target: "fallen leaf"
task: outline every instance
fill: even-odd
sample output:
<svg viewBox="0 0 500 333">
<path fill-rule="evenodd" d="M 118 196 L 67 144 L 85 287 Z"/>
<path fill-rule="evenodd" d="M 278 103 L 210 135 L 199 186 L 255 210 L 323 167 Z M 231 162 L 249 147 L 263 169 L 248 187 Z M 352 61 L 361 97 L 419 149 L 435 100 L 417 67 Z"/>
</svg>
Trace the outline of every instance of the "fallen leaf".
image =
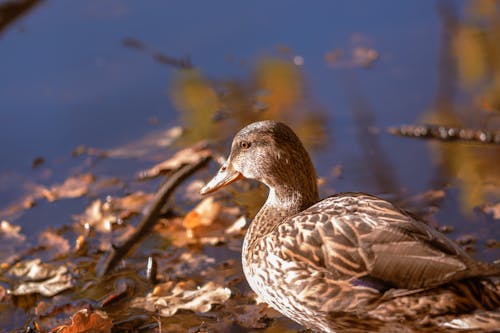
<svg viewBox="0 0 500 333">
<path fill-rule="evenodd" d="M 228 300 L 231 295 L 231 290 L 213 282 L 209 282 L 201 287 L 194 287 L 193 284 L 179 282 L 172 288 L 171 282 L 166 290 L 161 290 L 166 294 L 160 295 L 151 293 L 144 297 L 139 297 L 132 300 L 130 306 L 136 308 L 141 308 L 147 311 L 158 313 L 161 316 L 168 317 L 174 315 L 179 309 L 189 310 L 197 312 L 207 312 L 211 309 L 213 304 L 221 304 Z"/>
<path fill-rule="evenodd" d="M 186 187 L 186 188 L 185 192 L 183 196 L 186 201 L 197 202 L 201 200 L 202 199 L 202 195 L 200 193 L 201 188 L 205 185 L 204 181 L 200 179 L 198 179 L 191 181 Z"/>
<path fill-rule="evenodd" d="M 42 165 L 45 161 L 45 159 L 44 158 L 39 156 L 40 157 L 36 157 L 32 162 L 32 167 L 33 169 L 37 168 Z"/>
<path fill-rule="evenodd" d="M 154 194 L 149 193 L 145 193 L 141 191 L 138 191 L 124 197 L 118 198 L 111 198 L 107 201 L 111 203 L 111 208 L 115 211 L 119 211 L 119 217 L 122 219 L 126 219 L 141 213 L 147 204 L 154 198 Z"/>
<path fill-rule="evenodd" d="M 191 229 L 195 228 L 199 226 L 207 226 L 212 224 L 216 220 L 220 213 L 222 209 L 222 205 L 214 200 L 214 197 L 211 196 L 206 198 L 202 201 L 191 211 L 185 216 L 184 221 L 184 225 L 186 229 Z"/>
<path fill-rule="evenodd" d="M 9 222 L 4 220 L 0 222 L 0 239 L 12 239 L 21 242 L 25 241 L 26 237 L 26 236 L 20 233 L 21 229 L 21 227 L 10 223 Z"/>
<path fill-rule="evenodd" d="M 214 264 L 215 263 L 215 259 L 211 257 L 201 254 L 190 252 L 183 252 L 178 255 L 170 256 L 165 260 L 164 258 L 160 257 L 157 258 L 159 267 L 162 267 L 161 274 L 167 274 L 170 279 L 176 278 L 180 278 L 184 277 L 193 276 L 195 272 L 198 272 Z"/>
<path fill-rule="evenodd" d="M 184 165 L 189 164 L 195 164 L 212 154 L 211 150 L 208 148 L 206 142 L 202 141 L 192 146 L 179 151 L 173 156 L 169 159 L 158 164 L 147 170 L 145 170 L 139 173 L 139 178 L 142 179 L 154 178 L 161 174 L 177 169 Z"/>
<path fill-rule="evenodd" d="M 493 215 L 493 218 L 496 219 L 500 219 L 500 202 L 498 203 L 485 205 L 482 209 L 485 213 Z"/>
<path fill-rule="evenodd" d="M 266 313 L 268 310 L 268 306 L 264 303 L 257 304 L 249 304 L 232 307 L 231 311 L 235 317 L 237 323 L 241 326 L 246 328 L 259 329 L 264 328 L 268 326 L 269 322 L 266 322 L 267 317 Z"/>
<path fill-rule="evenodd" d="M 50 332 L 65 333 L 104 333 L 111 332 L 113 325 L 112 321 L 104 311 L 83 309 L 76 313 L 72 316 L 70 325 L 62 325 L 55 328 Z"/>
<path fill-rule="evenodd" d="M 68 254 L 70 251 L 70 246 L 68 240 L 57 234 L 51 231 L 45 231 L 39 235 L 38 240 L 40 245 L 46 248 L 52 249 L 54 252 L 51 256 L 55 257 Z"/>
<path fill-rule="evenodd" d="M 34 259 L 17 263 L 9 270 L 9 274 L 20 279 L 21 283 L 15 288 L 10 291 L 11 294 L 16 295 L 26 295 L 35 293 L 39 293 L 45 296 L 53 296 L 74 286 L 74 282 L 66 266 L 62 265 L 57 267 L 44 263 L 39 259 Z"/>
<path fill-rule="evenodd" d="M 375 61 L 379 59 L 379 53 L 373 48 L 362 46 L 358 46 L 353 49 L 352 54 L 352 61 L 354 65 L 362 67 L 371 67 Z"/>
<path fill-rule="evenodd" d="M 378 60 L 380 56 L 377 50 L 371 47 L 363 46 L 354 46 L 349 53 L 341 49 L 337 49 L 330 51 L 325 54 L 325 60 L 328 66 L 334 68 L 347 68 L 360 67 L 369 68 Z"/>
<path fill-rule="evenodd" d="M 6 297 L 7 293 L 7 291 L 4 287 L 0 285 L 0 302 L 3 302 Z"/>
<path fill-rule="evenodd" d="M 236 220 L 233 224 L 228 227 L 225 231 L 226 234 L 241 234 L 243 231 L 247 223 L 246 218 L 243 216 L 242 216 Z"/>
<path fill-rule="evenodd" d="M 44 198 L 51 202 L 59 199 L 68 198 L 75 198 L 80 197 L 87 194 L 89 190 L 89 185 L 95 181 L 95 177 L 89 173 L 84 174 L 71 177 L 65 180 L 63 184 L 53 186 L 49 188 L 39 185 L 31 185 L 34 193 L 32 197 L 39 198 Z"/>
<path fill-rule="evenodd" d="M 26 240 L 26 236 L 21 233 L 21 227 L 10 223 L 7 221 L 0 221 L 0 264 L 8 266 L 16 261 L 20 259 L 20 248 L 27 247 Z"/>
<path fill-rule="evenodd" d="M 108 151 L 106 155 L 113 158 L 140 158 L 149 157 L 153 154 L 155 150 L 162 149 L 169 146 L 180 137 L 183 131 L 181 127 L 174 127 L 166 130 L 156 131 L 147 135 L 139 140 L 125 145 L 124 146 L 115 148 Z"/>
<path fill-rule="evenodd" d="M 81 215 L 73 217 L 83 225 L 88 225 L 93 227 L 97 230 L 101 232 L 111 232 L 114 224 L 119 223 L 119 219 L 113 211 L 109 202 L 103 202 L 98 199 L 93 201 L 90 206 L 86 208 L 85 212 Z"/>
<path fill-rule="evenodd" d="M 4 218 L 8 218 L 11 219 L 17 217 L 23 211 L 31 208 L 35 206 L 36 202 L 35 198 L 31 195 L 28 195 L 24 197 L 11 204 L 7 207 L 1 210 L 0 211 L 0 216 Z"/>
</svg>

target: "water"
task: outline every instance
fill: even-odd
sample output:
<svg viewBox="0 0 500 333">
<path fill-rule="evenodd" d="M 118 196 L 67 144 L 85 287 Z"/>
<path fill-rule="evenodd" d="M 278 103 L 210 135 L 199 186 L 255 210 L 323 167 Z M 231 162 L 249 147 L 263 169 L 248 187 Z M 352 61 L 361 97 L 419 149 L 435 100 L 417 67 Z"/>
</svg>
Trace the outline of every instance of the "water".
<svg viewBox="0 0 500 333">
<path fill-rule="evenodd" d="M 478 144 L 442 143 L 396 137 L 386 133 L 387 127 L 424 121 L 498 130 L 500 104 L 494 82 L 500 75 L 493 70 L 500 60 L 481 53 L 495 45 L 495 11 L 488 2 L 400 2 L 324 1 L 307 4 L 296 1 L 237 3 L 233 2 L 155 1 L 141 2 L 109 0 L 92 0 L 76 4 L 63 1 L 38 2 L 0 32 L 0 184 L 1 210 L 16 202 L 30 191 L 29 184 L 53 185 L 76 173 L 91 172 L 100 177 L 117 177 L 131 183 L 130 188 L 141 187 L 132 181 L 137 171 L 170 154 L 179 147 L 201 139 L 217 139 L 220 154 L 227 154 L 229 147 L 227 141 L 235 131 L 251 120 L 270 118 L 285 121 L 297 130 L 312 153 L 319 175 L 327 180 L 320 190 L 324 196 L 341 191 L 360 191 L 382 195 L 415 210 L 428 209 L 429 203 L 407 201 L 409 197 L 431 190 L 445 190 L 444 198 L 436 203 L 437 213 L 425 214 L 433 223 L 455 227 L 451 239 L 470 233 L 477 239 L 475 256 L 485 260 L 499 259 L 498 247 L 485 247 L 486 241 L 499 240 L 498 222 L 479 208 L 499 201 L 499 147 Z M 88 165 L 84 157 L 71 158 L 71 152 L 79 145 L 105 150 L 126 145 L 146 135 L 181 124 L 188 131 L 178 146 L 144 158 L 97 160 Z M 32 209 L 13 216 L 0 216 L 20 226 L 30 239 L 49 226 L 60 227 L 71 222 L 71 215 L 80 214 L 93 197 L 47 203 L 42 200 Z M 32 161 L 39 156 L 45 160 L 41 166 L 32 169 Z M 340 176 L 332 174 L 333 167 L 342 170 Z M 478 43 L 477 33 L 485 37 Z M 181 68 L 192 63 L 192 69 Z"/>
</svg>

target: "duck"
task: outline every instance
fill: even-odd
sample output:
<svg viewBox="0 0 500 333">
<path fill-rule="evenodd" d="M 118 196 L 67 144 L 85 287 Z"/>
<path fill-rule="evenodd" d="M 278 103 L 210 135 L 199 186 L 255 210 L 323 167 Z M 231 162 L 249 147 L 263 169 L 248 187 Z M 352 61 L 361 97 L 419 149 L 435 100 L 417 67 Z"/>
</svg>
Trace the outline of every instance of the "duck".
<svg viewBox="0 0 500 333">
<path fill-rule="evenodd" d="M 281 122 L 267 120 L 252 123 L 241 129 L 233 139 L 229 156 L 212 179 L 201 188 L 200 193 L 204 195 L 214 192 L 240 179 L 254 179 L 270 188 L 267 199 L 248 227 L 242 245 L 242 266 L 247 283 L 260 299 L 282 314 L 308 329 L 319 332 L 369 332 L 368 327 L 393 327 L 392 331 L 405 332 L 399 328 L 406 324 L 435 331 L 462 330 L 494 331 L 500 327 L 500 288 L 494 284 L 494 278 L 500 276 L 500 264 L 476 261 L 457 244 L 435 229 L 384 199 L 370 194 L 355 192 L 339 193 L 320 200 L 316 172 L 310 157 L 299 138 L 290 127 Z"/>
</svg>

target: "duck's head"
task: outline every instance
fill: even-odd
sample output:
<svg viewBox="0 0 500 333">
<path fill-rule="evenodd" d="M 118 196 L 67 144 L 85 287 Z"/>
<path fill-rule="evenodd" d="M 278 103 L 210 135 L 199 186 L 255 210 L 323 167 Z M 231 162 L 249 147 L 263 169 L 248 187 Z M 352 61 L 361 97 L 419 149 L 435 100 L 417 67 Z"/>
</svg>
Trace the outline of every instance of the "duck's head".
<svg viewBox="0 0 500 333">
<path fill-rule="evenodd" d="M 286 125 L 280 122 L 272 121 L 262 121 L 250 124 L 239 131 L 233 140 L 229 157 L 219 170 L 216 176 L 209 181 L 201 190 L 201 194 L 211 193 L 241 178 L 255 179 L 265 184 L 278 196 L 297 197 L 304 201 L 312 201 L 308 204 L 318 200 L 318 194 L 316 182 L 316 174 L 309 156 L 296 134 Z"/>
</svg>

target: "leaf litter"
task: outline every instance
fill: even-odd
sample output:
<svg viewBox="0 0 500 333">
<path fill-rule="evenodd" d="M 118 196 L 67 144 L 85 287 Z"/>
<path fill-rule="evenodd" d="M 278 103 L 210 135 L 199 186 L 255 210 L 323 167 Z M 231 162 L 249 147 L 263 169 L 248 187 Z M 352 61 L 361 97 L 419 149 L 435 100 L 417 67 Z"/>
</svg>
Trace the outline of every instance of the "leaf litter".
<svg viewBox="0 0 500 333">
<path fill-rule="evenodd" d="M 147 311 L 156 313 L 162 316 L 172 316 L 180 310 L 189 310 L 197 312 L 207 312 L 211 310 L 213 305 L 224 303 L 231 295 L 230 289 L 222 286 L 214 282 L 210 281 L 201 286 L 197 286 L 193 281 L 188 280 L 176 283 L 175 284 L 171 281 L 156 286 L 154 290 L 145 297 L 138 297 L 132 300 L 130 306 L 147 310 Z"/>
<path fill-rule="evenodd" d="M 10 290 L 9 293 L 16 296 L 38 293 L 44 296 L 53 296 L 74 286 L 74 281 L 68 269 L 65 265 L 59 265 L 59 266 L 43 263 L 39 258 L 16 263 L 8 272 L 8 274 L 19 279 L 17 286 Z"/>
</svg>

